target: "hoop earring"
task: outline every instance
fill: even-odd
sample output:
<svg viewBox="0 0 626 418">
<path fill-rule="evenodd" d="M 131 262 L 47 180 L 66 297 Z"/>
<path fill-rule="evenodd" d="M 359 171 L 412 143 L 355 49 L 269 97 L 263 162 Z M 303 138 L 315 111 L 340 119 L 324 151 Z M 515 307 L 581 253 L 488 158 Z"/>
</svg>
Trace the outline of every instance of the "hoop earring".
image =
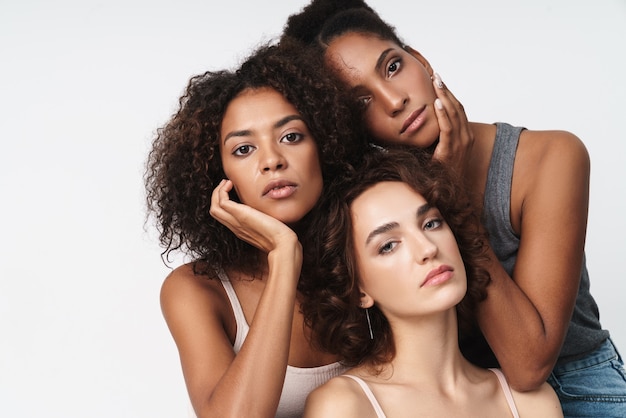
<svg viewBox="0 0 626 418">
<path fill-rule="evenodd" d="M 367 308 L 365 309 L 366 313 L 366 318 L 367 320 L 370 337 L 370 340 L 373 340 L 373 333 L 372 329 L 371 324 L 369 313 L 369 308 Z"/>
</svg>

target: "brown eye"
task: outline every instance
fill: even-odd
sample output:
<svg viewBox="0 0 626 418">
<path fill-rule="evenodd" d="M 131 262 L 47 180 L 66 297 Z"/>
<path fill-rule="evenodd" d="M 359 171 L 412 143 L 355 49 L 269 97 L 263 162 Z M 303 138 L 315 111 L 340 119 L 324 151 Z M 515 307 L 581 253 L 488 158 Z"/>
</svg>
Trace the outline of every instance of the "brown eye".
<svg viewBox="0 0 626 418">
<path fill-rule="evenodd" d="M 250 153 L 252 147 L 249 145 L 242 145 L 234 150 L 233 154 L 236 155 L 241 156 Z"/>
<path fill-rule="evenodd" d="M 399 59 L 392 61 L 389 65 L 387 69 L 388 75 L 393 75 L 393 73 L 397 72 L 399 69 L 401 65 L 401 60 Z"/>
<path fill-rule="evenodd" d="M 281 138 L 281 142 L 293 143 L 298 142 L 304 138 L 304 135 L 297 133 L 289 133 L 287 134 Z"/>
</svg>

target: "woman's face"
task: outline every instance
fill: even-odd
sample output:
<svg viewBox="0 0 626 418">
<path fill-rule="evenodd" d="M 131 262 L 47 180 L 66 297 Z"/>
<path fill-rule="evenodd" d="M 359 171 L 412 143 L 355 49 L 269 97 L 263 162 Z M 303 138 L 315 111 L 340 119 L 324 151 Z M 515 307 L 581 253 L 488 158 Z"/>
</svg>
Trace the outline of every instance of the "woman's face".
<svg viewBox="0 0 626 418">
<path fill-rule="evenodd" d="M 440 131 L 434 107 L 436 96 L 429 73 L 423 63 L 393 42 L 380 39 L 374 36 L 355 33 L 348 33 L 333 40 L 326 51 L 326 62 L 338 71 L 341 78 L 366 105 L 365 117 L 369 131 L 381 142 L 410 144 L 423 148 L 431 146 L 437 139 Z"/>
<path fill-rule="evenodd" d="M 269 88 L 244 91 L 228 104 L 222 122 L 220 140 L 220 153 L 225 174 L 233 182 L 234 188 L 241 202 L 265 213 L 287 224 L 292 224 L 301 220 L 313 207 L 321 195 L 323 183 L 321 170 L 316 143 L 299 113 L 281 94 Z"/>
<path fill-rule="evenodd" d="M 356 263 L 360 278 L 361 291 L 371 298 L 389 319 L 422 316 L 449 310 L 461 301 L 467 291 L 466 271 L 453 233 L 442 218 L 438 209 L 428 205 L 424 197 L 403 182 L 381 182 L 366 190 L 351 204 L 351 214 Z"/>
</svg>

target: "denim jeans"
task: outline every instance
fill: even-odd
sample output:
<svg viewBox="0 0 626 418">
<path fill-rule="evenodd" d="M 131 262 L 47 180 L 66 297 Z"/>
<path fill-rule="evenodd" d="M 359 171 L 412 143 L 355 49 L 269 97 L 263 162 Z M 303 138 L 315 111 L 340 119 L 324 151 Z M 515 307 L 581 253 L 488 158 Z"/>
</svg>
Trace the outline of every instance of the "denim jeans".
<svg viewBox="0 0 626 418">
<path fill-rule="evenodd" d="M 609 337 L 598 349 L 583 358 L 562 364 L 556 366 L 548 379 L 548 383 L 553 387 L 559 398 L 565 417 L 626 418 L 626 373 L 622 359 Z"/>
</svg>

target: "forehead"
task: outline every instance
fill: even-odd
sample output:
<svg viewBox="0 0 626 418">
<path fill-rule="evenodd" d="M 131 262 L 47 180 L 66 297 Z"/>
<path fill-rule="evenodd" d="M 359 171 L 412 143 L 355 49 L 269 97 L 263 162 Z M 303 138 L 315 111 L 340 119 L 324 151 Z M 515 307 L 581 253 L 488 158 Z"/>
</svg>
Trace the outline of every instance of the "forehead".
<svg viewBox="0 0 626 418">
<path fill-rule="evenodd" d="M 299 114 L 295 106 L 288 101 L 280 92 L 268 87 L 245 90 L 238 94 L 227 106 L 223 116 L 221 128 L 222 133 L 232 130 L 248 129 L 252 129 L 259 124 L 273 120 L 277 120 L 287 115 L 294 114 Z"/>
<path fill-rule="evenodd" d="M 416 209 L 427 203 L 425 198 L 405 183 L 396 181 L 391 182 L 381 182 L 369 188 L 355 199 L 350 206 L 352 219 L 355 228 L 355 232 L 366 233 L 368 229 L 375 225 L 393 221 L 398 221 L 404 216 L 408 214 L 411 218 L 415 217 Z"/>
<path fill-rule="evenodd" d="M 333 67 L 343 72 L 350 72 L 356 75 L 361 75 L 366 72 L 374 70 L 379 59 L 385 51 L 399 51 L 403 49 L 392 41 L 380 39 L 379 37 L 369 34 L 351 32 L 336 38 L 330 43 L 326 51 L 326 61 Z"/>
<path fill-rule="evenodd" d="M 237 114 L 243 111 L 250 111 L 250 109 L 255 109 L 258 111 L 262 111 L 267 107 L 271 109 L 284 109 L 295 110 L 295 108 L 281 93 L 274 89 L 269 87 L 264 87 L 255 89 L 249 88 L 244 90 L 235 96 L 228 104 L 224 113 L 224 119 Z"/>
</svg>

